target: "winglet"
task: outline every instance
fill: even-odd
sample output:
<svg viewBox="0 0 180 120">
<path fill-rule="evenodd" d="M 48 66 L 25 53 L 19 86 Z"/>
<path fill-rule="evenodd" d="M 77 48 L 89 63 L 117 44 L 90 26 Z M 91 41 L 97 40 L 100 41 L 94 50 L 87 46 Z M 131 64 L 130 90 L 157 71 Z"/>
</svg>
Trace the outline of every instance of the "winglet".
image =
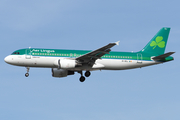
<svg viewBox="0 0 180 120">
<path fill-rule="evenodd" d="M 116 46 L 117 44 L 118 46 L 120 41 L 115 42 Z"/>
</svg>

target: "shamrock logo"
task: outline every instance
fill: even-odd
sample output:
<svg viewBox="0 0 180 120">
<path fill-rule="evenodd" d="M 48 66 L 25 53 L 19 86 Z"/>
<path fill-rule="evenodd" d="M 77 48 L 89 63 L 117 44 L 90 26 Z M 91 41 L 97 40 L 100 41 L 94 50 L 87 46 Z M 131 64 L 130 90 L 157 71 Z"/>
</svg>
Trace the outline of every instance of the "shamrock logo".
<svg viewBox="0 0 180 120">
<path fill-rule="evenodd" d="M 163 40 L 163 37 L 162 36 L 158 36 L 157 38 L 156 36 L 156 40 L 151 42 L 150 46 L 153 47 L 154 50 L 156 47 L 157 46 L 161 48 L 164 48 L 165 46 L 165 42 L 161 40 Z"/>
</svg>

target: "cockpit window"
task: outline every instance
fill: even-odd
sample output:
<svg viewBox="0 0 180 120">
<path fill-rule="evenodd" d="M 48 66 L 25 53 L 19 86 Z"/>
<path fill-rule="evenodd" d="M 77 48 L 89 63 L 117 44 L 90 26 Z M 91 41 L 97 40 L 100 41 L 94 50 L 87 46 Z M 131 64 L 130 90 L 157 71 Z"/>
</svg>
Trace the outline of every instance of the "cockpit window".
<svg viewBox="0 0 180 120">
<path fill-rule="evenodd" d="M 12 55 L 15 54 L 21 54 L 18 52 L 13 52 Z"/>
</svg>

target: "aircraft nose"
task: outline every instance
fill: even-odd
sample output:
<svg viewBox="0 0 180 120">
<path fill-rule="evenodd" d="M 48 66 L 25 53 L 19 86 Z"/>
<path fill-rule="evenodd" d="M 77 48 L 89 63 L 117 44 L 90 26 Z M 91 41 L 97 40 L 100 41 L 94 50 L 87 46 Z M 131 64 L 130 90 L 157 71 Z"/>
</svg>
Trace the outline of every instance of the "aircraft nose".
<svg viewBox="0 0 180 120">
<path fill-rule="evenodd" d="M 6 63 L 10 63 L 11 58 L 9 57 L 11 56 L 8 56 L 4 58 L 4 60 Z"/>
</svg>

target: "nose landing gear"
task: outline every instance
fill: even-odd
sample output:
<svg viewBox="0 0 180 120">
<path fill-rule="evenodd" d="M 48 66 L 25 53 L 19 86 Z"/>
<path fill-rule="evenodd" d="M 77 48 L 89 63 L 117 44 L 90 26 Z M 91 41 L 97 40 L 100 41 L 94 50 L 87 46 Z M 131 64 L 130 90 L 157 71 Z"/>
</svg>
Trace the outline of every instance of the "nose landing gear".
<svg viewBox="0 0 180 120">
<path fill-rule="evenodd" d="M 29 69 L 31 68 L 27 67 L 26 66 L 27 72 L 26 74 L 25 72 L 25 76 L 28 77 L 29 75 Z"/>
</svg>

